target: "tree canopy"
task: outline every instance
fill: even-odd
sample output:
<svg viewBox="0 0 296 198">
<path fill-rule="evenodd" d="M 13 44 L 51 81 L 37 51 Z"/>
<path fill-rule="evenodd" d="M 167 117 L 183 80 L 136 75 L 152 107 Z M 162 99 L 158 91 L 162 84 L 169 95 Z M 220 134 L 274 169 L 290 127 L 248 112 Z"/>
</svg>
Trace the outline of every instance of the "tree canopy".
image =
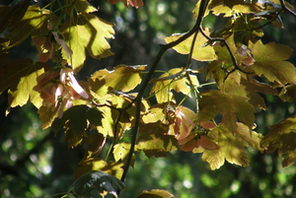
<svg viewBox="0 0 296 198">
<path fill-rule="evenodd" d="M 128 174 L 143 155 L 154 159 L 176 155 L 180 152 L 198 154 L 210 170 L 218 170 L 227 163 L 243 167 L 255 166 L 249 162 L 250 154 L 258 151 L 264 154 L 276 151 L 282 159 L 282 167 L 292 166 L 296 161 L 296 122 L 295 111 L 296 71 L 293 50 L 293 46 L 279 43 L 276 38 L 267 38 L 266 33 L 270 27 L 285 33 L 285 18 L 291 17 L 295 20 L 296 12 L 292 3 L 282 0 L 198 0 L 181 3 L 176 1 L 163 4 L 151 1 L 135 0 L 111 0 L 103 1 L 69 0 L 38 1 L 23 0 L 0 4 L 0 87 L 2 111 L 7 118 L 14 115 L 15 109 L 24 109 L 23 118 L 37 123 L 21 141 L 28 141 L 25 153 L 0 163 L 0 171 L 3 176 L 26 177 L 20 170 L 30 159 L 34 164 L 33 154 L 38 153 L 42 145 L 48 143 L 62 152 L 61 140 L 66 142 L 68 148 L 79 152 L 79 158 L 70 158 L 65 161 L 75 167 L 74 178 L 69 186 L 54 197 L 119 197 L 129 183 Z M 259 129 L 267 125 L 259 120 L 273 108 L 271 100 L 281 101 L 288 112 L 276 123 L 269 127 L 268 133 Z M 136 198 L 152 197 L 175 197 L 165 189 L 145 189 Z M 12 143 L 5 139 L 11 134 L 3 133 L 2 149 L 8 152 Z M 166 17 L 159 18 L 144 13 L 155 8 Z M 187 7 L 179 20 L 172 13 L 183 12 L 181 5 Z M 159 29 L 167 24 L 173 23 L 160 34 Z M 13 126 L 14 131 L 21 130 L 22 124 Z M 140 34 L 148 28 L 152 28 L 146 36 Z M 130 56 L 133 62 L 125 61 L 125 56 Z M 147 23 L 135 22 L 140 18 Z M 131 36 L 122 35 L 127 30 Z M 38 117 L 32 111 L 33 107 L 38 113 Z M 10 192 L 5 190 L 4 194 L 8 197 Z M 10 123 L 3 120 L 3 126 Z"/>
</svg>

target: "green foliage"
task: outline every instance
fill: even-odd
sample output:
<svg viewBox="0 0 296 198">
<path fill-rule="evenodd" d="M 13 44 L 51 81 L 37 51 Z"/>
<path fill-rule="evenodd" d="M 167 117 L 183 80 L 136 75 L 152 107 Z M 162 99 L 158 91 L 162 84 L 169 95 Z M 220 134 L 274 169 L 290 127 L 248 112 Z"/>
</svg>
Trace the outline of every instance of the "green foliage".
<svg viewBox="0 0 296 198">
<path fill-rule="evenodd" d="M 136 154 L 142 152 L 149 157 L 159 157 L 178 151 L 201 153 L 201 159 L 208 163 L 210 170 L 218 169 L 226 162 L 245 167 L 250 164 L 247 150 L 268 151 L 275 151 L 286 156 L 282 165 L 287 166 L 296 163 L 295 136 L 295 115 L 271 127 L 271 131 L 265 135 L 255 131 L 256 112 L 270 109 L 263 99 L 270 94 L 289 102 L 295 100 L 296 72 L 295 66 L 289 60 L 293 53 L 292 48 L 278 43 L 263 41 L 264 27 L 273 23 L 280 24 L 280 14 L 286 12 L 295 17 L 294 7 L 282 0 L 266 1 L 245 1 L 199 0 L 190 8 L 193 12 L 195 24 L 188 32 L 164 37 L 164 44 L 150 65 L 109 65 L 109 69 L 99 69 L 93 72 L 87 80 L 77 81 L 78 72 L 83 71 L 88 55 L 97 60 L 113 55 L 109 42 L 115 36 L 114 25 L 98 16 L 100 12 L 86 0 L 55 0 L 43 6 L 38 3 L 24 0 L 14 5 L 0 7 L 0 16 L 5 16 L 8 20 L 0 20 L 0 78 L 0 92 L 8 94 L 8 114 L 11 107 L 21 107 L 30 102 L 38 109 L 42 128 L 55 129 L 57 135 L 62 131 L 70 148 L 81 146 L 84 152 L 76 172 L 77 179 L 67 196 L 82 197 L 118 197 L 130 167 L 137 163 Z M 173 49 L 179 54 L 187 55 L 187 60 L 176 66 L 167 65 L 167 69 L 158 75 L 157 67 L 167 49 Z M 21 57 L 13 58 L 11 50 L 30 39 L 39 54 L 31 60 Z M 175 197 L 166 191 L 155 189 L 150 191 L 144 191 L 137 197 Z M 211 17 L 222 24 L 216 29 L 215 24 L 211 29 L 203 26 L 205 17 Z M 123 0 L 124 5 L 138 8 L 144 5 L 142 0 Z M 201 63 L 197 68 L 193 68 L 193 60 Z M 205 182 L 208 186 L 216 182 Z M 117 0 L 109 0 L 114 5 Z"/>
</svg>

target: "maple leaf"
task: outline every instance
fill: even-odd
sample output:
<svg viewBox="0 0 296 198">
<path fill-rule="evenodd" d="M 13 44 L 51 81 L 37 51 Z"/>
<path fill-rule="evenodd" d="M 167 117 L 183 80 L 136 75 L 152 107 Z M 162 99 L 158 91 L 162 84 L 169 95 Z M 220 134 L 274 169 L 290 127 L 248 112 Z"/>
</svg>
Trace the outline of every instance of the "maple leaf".
<svg viewBox="0 0 296 198">
<path fill-rule="evenodd" d="M 8 93 L 9 93 L 9 101 L 10 107 L 22 106 L 28 103 L 28 99 L 35 107 L 39 108 L 42 104 L 42 100 L 37 91 L 33 90 L 33 89 L 37 84 L 37 77 L 44 73 L 44 69 L 43 68 L 39 70 L 21 78 L 15 90 L 14 89 L 10 89 Z"/>
<path fill-rule="evenodd" d="M 217 57 L 214 50 L 212 46 L 207 44 L 208 43 L 208 39 L 204 37 L 201 33 L 198 33 L 195 41 L 192 56 L 193 59 L 200 61 L 212 61 L 217 59 Z M 193 40 L 194 35 L 193 35 L 172 48 L 181 54 L 189 54 Z M 185 34 L 176 34 L 171 36 L 164 39 L 166 43 L 169 43 L 174 41 L 178 39 L 184 35 Z M 205 34 L 209 35 L 209 30 L 204 30 Z"/>
<path fill-rule="evenodd" d="M 296 69 L 294 65 L 286 60 L 288 60 L 292 53 L 292 49 L 289 47 L 281 44 L 271 43 L 263 44 L 261 40 L 260 40 L 255 43 L 249 43 L 249 47 L 251 50 L 255 60 L 255 63 L 251 66 L 247 67 L 254 71 L 258 76 L 264 76 L 268 80 L 273 83 L 277 83 L 282 86 L 287 83 L 296 84 Z"/>
<path fill-rule="evenodd" d="M 139 136 L 135 147 L 137 151 L 144 151 L 145 153 L 148 157 L 155 156 L 159 155 L 159 154 L 172 151 L 177 149 L 177 142 L 174 136 L 173 135 L 169 135 L 167 134 L 168 130 L 167 126 L 159 122 L 155 123 L 143 124 L 141 124 L 139 130 Z"/>
<path fill-rule="evenodd" d="M 215 128 L 211 130 L 208 134 L 212 141 L 216 143 L 220 148 L 213 150 L 207 150 L 203 151 L 202 158 L 203 160 L 208 162 L 211 169 L 214 170 L 220 168 L 224 164 L 225 160 L 230 163 L 242 166 L 248 166 L 248 160 L 246 152 L 244 150 L 248 146 L 260 148 L 262 150 L 260 143 L 262 136 L 256 133 L 251 131 L 248 127 L 241 123 L 237 123 L 238 133 L 234 133 L 229 130 L 225 125 L 219 125 Z"/>
<path fill-rule="evenodd" d="M 153 80 L 156 81 L 151 90 L 151 94 L 155 94 L 156 99 L 158 103 L 165 103 L 171 101 L 173 97 L 173 93 L 170 91 L 172 90 L 183 93 L 185 95 L 190 95 L 191 91 L 190 82 L 185 76 L 181 74 L 182 70 L 181 68 L 173 68 L 175 69 L 171 69 L 157 79 Z M 195 75 L 190 75 L 191 82 L 192 82 L 194 86 L 198 86 L 199 84 L 197 79 Z"/>
<path fill-rule="evenodd" d="M 77 69 L 82 66 L 86 58 L 86 49 L 90 55 L 95 58 L 103 58 L 112 55 L 112 53 L 110 50 L 110 46 L 106 39 L 113 38 L 114 32 L 112 24 L 109 23 L 92 14 L 81 12 L 73 19 L 64 24 L 63 30 L 60 31 L 63 35 L 67 46 L 71 49 L 73 54 L 69 58 L 68 51 L 63 48 L 62 53 L 63 57 L 73 69 Z"/>
<path fill-rule="evenodd" d="M 57 119 L 54 124 L 56 130 L 61 130 L 65 131 L 66 139 L 68 142 L 69 147 L 73 148 L 80 144 L 83 140 L 83 138 L 86 134 L 86 130 L 90 125 L 97 126 L 101 125 L 102 115 L 102 113 L 95 108 L 90 108 L 84 105 L 79 105 L 71 108 L 65 111 L 61 119 Z"/>
<path fill-rule="evenodd" d="M 113 88 L 111 90 L 126 92 L 133 90 L 140 83 L 142 79 L 140 73 L 147 67 L 143 66 L 132 66 L 120 65 L 114 68 L 114 70 L 110 71 L 109 71 L 105 69 L 97 71 L 89 78 L 89 82 L 91 87 L 91 90 L 97 94 L 99 96 L 103 96 L 109 92 L 109 88 Z"/>
<path fill-rule="evenodd" d="M 32 60 L 28 59 L 15 59 L 13 60 L 8 57 L 4 55 L 0 54 L 0 92 L 1 94 L 4 90 L 9 89 L 15 90 L 22 77 L 24 77 L 38 71 L 39 70 L 44 66 L 38 63 L 33 63 Z"/>
<path fill-rule="evenodd" d="M 43 9 L 36 5 L 33 5 L 28 7 L 23 17 L 12 26 L 14 27 L 9 28 L 5 36 L 7 38 L 11 41 L 9 47 L 12 47 L 21 43 L 22 42 L 31 35 L 31 36 L 40 35 L 46 35 L 49 31 L 47 27 L 48 23 L 49 20 L 55 18 L 51 12 L 49 10 Z"/>
<path fill-rule="evenodd" d="M 269 94 L 274 95 L 277 93 L 274 88 L 273 88 L 269 85 L 265 83 L 262 83 L 256 80 L 249 77 L 244 77 L 246 76 L 239 74 L 241 73 L 237 71 L 231 73 L 224 82 L 219 85 L 220 90 L 230 95 L 234 95 L 246 98 L 247 101 L 251 104 L 257 109 L 263 110 L 267 109 L 263 98 L 260 94 Z"/>
<path fill-rule="evenodd" d="M 262 9 L 260 5 L 258 4 L 248 2 L 244 0 L 235 0 L 237 1 L 229 0 L 211 0 L 209 4 L 209 10 L 211 10 L 213 14 L 218 15 L 224 14 L 225 17 L 229 17 L 238 13 L 248 14 L 252 13 L 256 13 L 260 11 Z"/>
<path fill-rule="evenodd" d="M 201 94 L 201 98 L 199 102 L 199 108 L 198 121 L 207 121 L 212 120 L 218 115 L 222 115 L 222 121 L 232 132 L 236 132 L 236 122 L 239 121 L 244 123 L 250 128 L 252 128 L 255 119 L 254 115 L 255 111 L 254 107 L 250 104 L 246 98 L 240 96 L 234 95 L 230 95 L 217 90 L 211 90 Z"/>
<path fill-rule="evenodd" d="M 270 132 L 263 138 L 262 143 L 261 143 L 263 147 L 267 147 L 268 151 L 272 151 L 270 152 L 276 151 L 280 154 L 284 154 L 285 158 L 282 163 L 285 167 L 295 163 L 296 161 L 296 143 L 295 145 L 296 137 L 296 117 L 294 114 L 293 116 L 288 118 L 284 120 L 279 123 L 272 126 Z"/>
</svg>

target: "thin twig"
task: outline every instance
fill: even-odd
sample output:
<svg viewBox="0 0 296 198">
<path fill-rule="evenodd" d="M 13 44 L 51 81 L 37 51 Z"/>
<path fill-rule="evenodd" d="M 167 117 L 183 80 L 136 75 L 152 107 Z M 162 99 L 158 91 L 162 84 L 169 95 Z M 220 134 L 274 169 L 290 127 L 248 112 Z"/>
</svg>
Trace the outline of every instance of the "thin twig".
<svg viewBox="0 0 296 198">
<path fill-rule="evenodd" d="M 281 5 L 284 10 L 288 12 L 292 15 L 296 17 L 296 13 L 286 6 L 284 0 L 280 0 Z"/>
<path fill-rule="evenodd" d="M 236 70 L 238 70 L 242 72 L 243 73 L 248 74 L 252 74 L 252 72 L 249 72 L 245 71 L 239 67 L 239 66 L 233 52 L 232 52 L 230 47 L 226 40 L 223 38 L 212 38 L 205 34 L 205 33 L 201 27 L 200 26 L 200 31 L 205 38 L 211 42 L 220 42 L 224 44 L 225 45 L 228 52 L 230 56 L 234 66 L 234 70 L 233 68 L 232 70 L 228 72 L 227 76 Z"/>
<path fill-rule="evenodd" d="M 177 40 L 162 46 L 157 55 L 153 63 L 152 63 L 148 73 L 141 85 L 137 96 L 135 100 L 134 100 L 136 107 L 135 124 L 133 128 L 132 127 L 131 147 L 128 154 L 127 159 L 121 179 L 121 181 L 124 181 L 128 172 L 132 159 L 132 158 L 134 151 L 140 124 L 140 120 L 141 104 L 144 93 L 155 71 L 157 66 L 161 59 L 164 53 L 169 49 L 177 45 L 188 38 L 197 31 L 201 24 L 203 16 L 205 5 L 207 5 L 208 1 L 209 0 L 201 0 L 201 2 L 198 16 L 196 22 L 194 26 L 189 32 L 185 34 Z"/>
</svg>

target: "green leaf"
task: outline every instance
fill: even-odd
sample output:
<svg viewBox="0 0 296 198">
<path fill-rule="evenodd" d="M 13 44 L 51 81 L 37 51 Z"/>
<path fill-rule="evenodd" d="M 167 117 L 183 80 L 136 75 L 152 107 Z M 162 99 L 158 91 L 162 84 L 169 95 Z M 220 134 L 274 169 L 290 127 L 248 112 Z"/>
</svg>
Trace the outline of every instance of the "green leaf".
<svg viewBox="0 0 296 198">
<path fill-rule="evenodd" d="M 250 43 L 249 45 L 255 60 L 255 63 L 250 67 L 256 74 L 260 76 L 264 76 L 265 78 L 271 82 L 277 83 L 281 85 L 288 83 L 296 84 L 296 69 L 294 65 L 286 60 L 290 57 L 292 53 L 292 49 L 287 46 L 274 43 L 263 44 L 260 40 L 255 43 Z"/>
<path fill-rule="evenodd" d="M 212 46 L 208 45 L 207 44 L 208 40 L 200 33 L 199 32 L 196 38 L 192 55 L 192 58 L 199 61 L 212 61 L 217 59 L 216 55 L 214 50 Z M 193 42 L 193 38 L 194 36 L 193 35 L 188 38 L 179 44 L 173 47 L 174 50 L 181 54 L 189 54 L 190 52 L 191 46 Z M 168 43 L 172 42 L 178 39 L 184 35 L 185 34 L 176 34 L 178 35 L 174 35 L 165 38 L 165 42 Z M 209 34 L 209 30 L 205 30 L 205 34 Z"/>
<path fill-rule="evenodd" d="M 283 162 L 283 166 L 288 166 L 295 163 L 296 161 L 296 143 L 295 145 L 296 139 L 296 115 L 293 116 L 284 120 L 279 123 L 272 126 L 270 132 L 264 137 L 262 141 L 262 145 L 263 147 L 267 147 L 268 151 L 276 151 L 280 154 L 284 154 L 285 158 Z"/>
<path fill-rule="evenodd" d="M 43 68 L 41 69 L 36 71 L 26 76 L 20 78 L 20 80 L 15 90 L 10 88 L 9 92 L 10 104 L 11 107 L 21 106 L 25 105 L 28 101 L 29 99 L 38 109 L 42 104 L 42 100 L 38 92 L 32 89 L 37 85 L 37 77 L 43 73 L 44 73 L 44 69 Z"/>
<path fill-rule="evenodd" d="M 112 195 L 116 197 L 118 197 L 117 192 L 123 189 L 124 185 L 121 181 L 111 175 L 105 173 L 100 171 L 94 171 L 87 173 L 78 178 L 73 185 L 73 192 L 76 196 L 81 197 L 93 197 L 95 194 L 96 196 L 101 197 L 100 193 L 107 193 L 107 195 Z"/>
<path fill-rule="evenodd" d="M 172 198 L 176 197 L 167 191 L 160 189 L 151 189 L 153 190 L 149 191 L 144 190 L 141 194 L 136 197 L 138 198 Z"/>
<path fill-rule="evenodd" d="M 70 57 L 67 55 L 67 51 L 63 48 L 62 53 L 64 59 L 71 65 L 73 69 L 77 69 L 82 66 L 86 58 L 86 50 L 93 57 L 98 59 L 106 57 L 112 55 L 110 50 L 110 46 L 106 39 L 113 38 L 114 30 L 111 24 L 99 18 L 94 15 L 85 13 L 80 13 L 74 18 L 66 24 L 62 32 L 64 36 L 67 46 L 71 49 L 73 53 Z"/>
</svg>

